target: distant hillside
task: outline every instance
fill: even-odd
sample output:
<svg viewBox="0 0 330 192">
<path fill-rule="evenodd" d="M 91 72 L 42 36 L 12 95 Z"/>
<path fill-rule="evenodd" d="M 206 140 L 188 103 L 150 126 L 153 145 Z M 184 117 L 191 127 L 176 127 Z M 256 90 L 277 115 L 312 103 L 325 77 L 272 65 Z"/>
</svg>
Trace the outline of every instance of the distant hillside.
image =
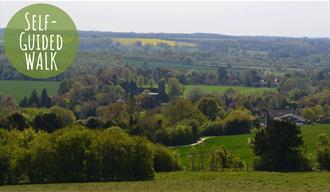
<svg viewBox="0 0 330 192">
<path fill-rule="evenodd" d="M 89 31 L 79 31 L 79 48 L 80 52 L 74 64 L 81 66 L 86 64 L 91 65 L 112 65 L 115 63 L 120 63 L 140 67 L 162 67 L 179 68 L 187 70 L 192 69 L 213 71 L 220 66 L 242 70 L 249 69 L 255 69 L 276 72 L 282 72 L 308 69 L 312 68 L 322 70 L 330 70 L 330 38 L 303 38 L 281 37 L 259 36 L 234 36 L 218 34 L 196 33 L 192 34 L 168 33 L 128 33 Z M 22 79 L 21 75 L 16 73 L 10 65 L 3 53 L 2 46 L 2 42 L 0 45 L 0 79 Z M 0 29 L 0 41 L 2 41 L 3 29 Z"/>
</svg>

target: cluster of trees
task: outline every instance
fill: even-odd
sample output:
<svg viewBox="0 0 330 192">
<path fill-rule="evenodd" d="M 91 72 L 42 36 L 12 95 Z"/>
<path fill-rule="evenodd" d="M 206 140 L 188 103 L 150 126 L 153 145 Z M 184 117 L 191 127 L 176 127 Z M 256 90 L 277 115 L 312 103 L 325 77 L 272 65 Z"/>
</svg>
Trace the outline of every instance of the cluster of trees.
<svg viewBox="0 0 330 192">
<path fill-rule="evenodd" d="M 228 112 L 228 114 L 221 120 L 222 119 L 217 119 L 214 121 L 209 121 L 202 125 L 201 129 L 204 136 L 217 135 L 225 135 L 240 134 L 249 133 L 253 126 L 254 117 L 250 111 L 244 108 L 240 108 L 238 109 L 234 109 Z"/>
<path fill-rule="evenodd" d="M 330 90 L 328 89 L 323 89 L 320 91 L 316 92 L 313 94 L 308 94 L 307 96 L 303 97 L 299 100 L 299 106 L 301 106 L 301 114 L 307 119 L 317 122 L 330 122 Z"/>
<path fill-rule="evenodd" d="M 205 71 L 199 70 L 192 73 L 172 68 L 135 68 L 128 66 L 116 66 L 84 75 L 77 78 L 67 78 L 61 82 L 58 91 L 58 95 L 50 97 L 48 95 L 47 90 L 43 90 L 40 98 L 36 91 L 32 91 L 30 97 L 26 97 L 18 104 L 22 107 L 50 107 L 56 105 L 71 110 L 79 120 L 99 116 L 99 112 L 110 106 L 117 106 L 118 102 L 128 103 L 132 100 L 137 100 L 141 103 L 140 107 L 144 110 L 153 109 L 159 107 L 161 103 L 165 103 L 182 95 L 184 90 L 184 84 L 192 82 L 187 81 L 187 76 L 194 77 L 201 76 L 197 74 Z M 218 67 L 214 84 L 229 85 L 234 85 L 233 82 L 240 82 L 245 86 L 264 86 L 277 87 L 277 90 L 261 93 L 257 93 L 245 94 L 229 89 L 223 93 L 219 94 L 214 93 L 213 96 L 220 100 L 221 106 L 225 111 L 231 108 L 243 107 L 250 110 L 258 117 L 260 111 L 269 110 L 294 110 L 298 112 L 306 118 L 313 121 L 324 122 L 330 120 L 330 93 L 329 89 L 330 81 L 330 76 L 327 71 L 309 70 L 298 72 L 289 72 L 284 75 L 276 76 L 265 72 L 266 76 L 255 70 L 247 70 L 238 74 L 230 72 L 225 67 Z M 188 95 L 189 99 L 194 103 L 207 94 L 202 89 L 194 88 Z M 213 120 L 216 115 L 217 106 L 219 106 L 219 101 L 209 113 L 200 107 L 204 115 Z M 148 94 L 157 92 L 158 96 L 152 97 Z M 242 80 L 232 78 L 233 75 Z M 201 75 L 202 79 L 208 77 Z M 214 102 L 205 100 L 202 102 Z M 211 113 L 214 117 L 209 117 Z"/>
<path fill-rule="evenodd" d="M 244 108 L 237 108 L 231 109 L 226 112 L 223 108 L 220 100 L 215 97 L 208 95 L 202 97 L 194 103 L 186 98 L 178 98 L 173 100 L 164 107 L 162 111 L 163 118 L 162 125 L 155 133 L 155 141 L 168 145 L 180 145 L 194 143 L 200 136 L 218 135 L 241 134 L 250 132 L 254 118 L 251 112 Z"/>
<path fill-rule="evenodd" d="M 50 96 L 48 94 L 47 89 L 44 88 L 39 98 L 38 92 L 34 89 L 31 93 L 29 98 L 26 96 L 20 101 L 19 106 L 22 107 L 43 107 L 48 108 L 52 106 L 52 104 Z"/>
<path fill-rule="evenodd" d="M 121 129 L 116 127 L 112 127 L 102 131 L 95 131 L 76 125 L 58 130 L 51 134 L 41 131 L 36 132 L 32 129 L 26 129 L 23 131 L 7 131 L 0 128 L 0 184 L 16 184 L 21 182 L 38 183 L 63 182 L 105 181 L 132 180 L 150 179 L 154 177 L 154 171 L 172 171 L 180 169 L 180 165 L 177 158 L 171 151 L 160 145 L 154 145 L 146 139 L 141 137 L 134 137 L 130 136 Z"/>
<path fill-rule="evenodd" d="M 0 118 L 0 127 L 9 130 L 23 130 L 30 127 L 34 128 L 36 130 L 42 130 L 47 132 L 51 132 L 62 127 L 69 126 L 75 123 L 76 119 L 74 115 L 70 110 L 56 106 L 54 106 L 48 109 L 32 108 L 24 108 L 15 111 L 11 113 L 6 116 Z"/>
</svg>

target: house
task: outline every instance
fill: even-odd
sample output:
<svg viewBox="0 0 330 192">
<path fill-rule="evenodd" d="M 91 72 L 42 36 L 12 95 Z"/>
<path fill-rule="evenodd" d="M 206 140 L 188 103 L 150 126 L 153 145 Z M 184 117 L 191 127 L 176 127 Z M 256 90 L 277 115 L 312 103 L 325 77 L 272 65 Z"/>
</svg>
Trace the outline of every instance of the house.
<svg viewBox="0 0 330 192">
<path fill-rule="evenodd" d="M 307 120 L 301 116 L 291 113 L 284 115 L 283 116 L 274 118 L 275 119 L 290 121 L 296 123 L 297 125 L 306 124 L 311 123 L 309 122 L 311 121 Z"/>
</svg>

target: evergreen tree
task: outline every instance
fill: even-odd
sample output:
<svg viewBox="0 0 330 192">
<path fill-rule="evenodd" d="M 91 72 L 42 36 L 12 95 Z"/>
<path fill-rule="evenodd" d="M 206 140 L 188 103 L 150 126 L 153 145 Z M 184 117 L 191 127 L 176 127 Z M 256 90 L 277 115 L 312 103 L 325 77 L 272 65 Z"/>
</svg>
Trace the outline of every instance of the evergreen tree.
<svg viewBox="0 0 330 192">
<path fill-rule="evenodd" d="M 48 93 L 46 89 L 44 88 L 42 91 L 40 103 L 40 106 L 43 107 L 49 108 L 51 105 L 51 100 L 49 96 L 48 97 Z"/>
<path fill-rule="evenodd" d="M 28 102 L 28 106 L 31 107 L 38 107 L 39 105 L 39 97 L 37 92 L 34 88 L 33 91 L 32 91 Z"/>
<path fill-rule="evenodd" d="M 23 96 L 25 97 L 20 101 L 19 106 L 22 107 L 28 107 L 29 102 L 29 98 L 28 100 L 27 96 Z"/>
</svg>

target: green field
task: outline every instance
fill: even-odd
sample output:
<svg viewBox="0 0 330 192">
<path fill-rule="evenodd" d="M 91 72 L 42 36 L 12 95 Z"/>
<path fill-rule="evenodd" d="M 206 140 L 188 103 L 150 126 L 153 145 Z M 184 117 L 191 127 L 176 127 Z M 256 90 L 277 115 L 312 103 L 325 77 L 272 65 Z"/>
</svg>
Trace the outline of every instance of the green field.
<svg viewBox="0 0 330 192">
<path fill-rule="evenodd" d="M 274 88 L 261 87 L 259 88 L 255 87 L 251 87 L 233 86 L 222 86 L 204 85 L 185 85 L 184 89 L 184 93 L 185 95 L 189 94 L 192 89 L 195 88 L 199 88 L 208 93 L 219 92 L 223 92 L 227 90 L 228 89 L 233 89 L 238 92 L 247 94 L 256 93 L 262 93 L 266 91 L 276 91 L 276 89 Z"/>
<path fill-rule="evenodd" d="M 223 136 L 217 136 L 207 139 L 202 143 L 193 147 L 176 147 L 171 149 L 177 151 L 180 156 L 181 161 L 183 165 L 187 165 L 187 155 L 193 150 L 201 151 L 203 153 L 207 153 L 216 146 L 224 145 L 224 146 L 240 156 L 244 161 L 250 165 L 252 161 L 253 157 L 253 153 L 251 149 L 251 145 L 249 144 L 249 140 L 253 138 L 253 133 L 248 134 L 237 135 Z M 321 133 L 325 133 L 330 134 L 330 124 L 320 124 L 318 125 L 302 125 L 301 130 L 305 145 L 307 149 L 307 153 L 313 153 L 315 150 L 315 144 L 317 141 L 317 136 Z"/>
<path fill-rule="evenodd" d="M 4 186 L 0 186 L 0 191 L 3 192 L 80 192 L 82 191 L 87 192 L 172 192 L 235 192 L 241 191 L 254 192 L 282 192 L 286 191 L 295 192 L 329 192 L 330 184 L 329 180 L 330 172 L 316 172 L 294 173 L 257 172 L 251 171 L 228 171 L 224 172 L 183 172 L 161 173 L 157 173 L 154 180 L 146 181 L 117 182 L 79 183 L 55 184 L 20 185 Z"/>
<path fill-rule="evenodd" d="M 3 95 L 8 95 L 14 98 L 17 104 L 18 104 L 21 99 L 25 96 L 29 96 L 33 89 L 37 90 L 40 95 L 43 88 L 47 89 L 49 95 L 56 95 L 58 87 L 60 82 L 56 81 L 29 81 L 9 80 L 0 80 L 0 93 L 5 94 Z"/>
</svg>

